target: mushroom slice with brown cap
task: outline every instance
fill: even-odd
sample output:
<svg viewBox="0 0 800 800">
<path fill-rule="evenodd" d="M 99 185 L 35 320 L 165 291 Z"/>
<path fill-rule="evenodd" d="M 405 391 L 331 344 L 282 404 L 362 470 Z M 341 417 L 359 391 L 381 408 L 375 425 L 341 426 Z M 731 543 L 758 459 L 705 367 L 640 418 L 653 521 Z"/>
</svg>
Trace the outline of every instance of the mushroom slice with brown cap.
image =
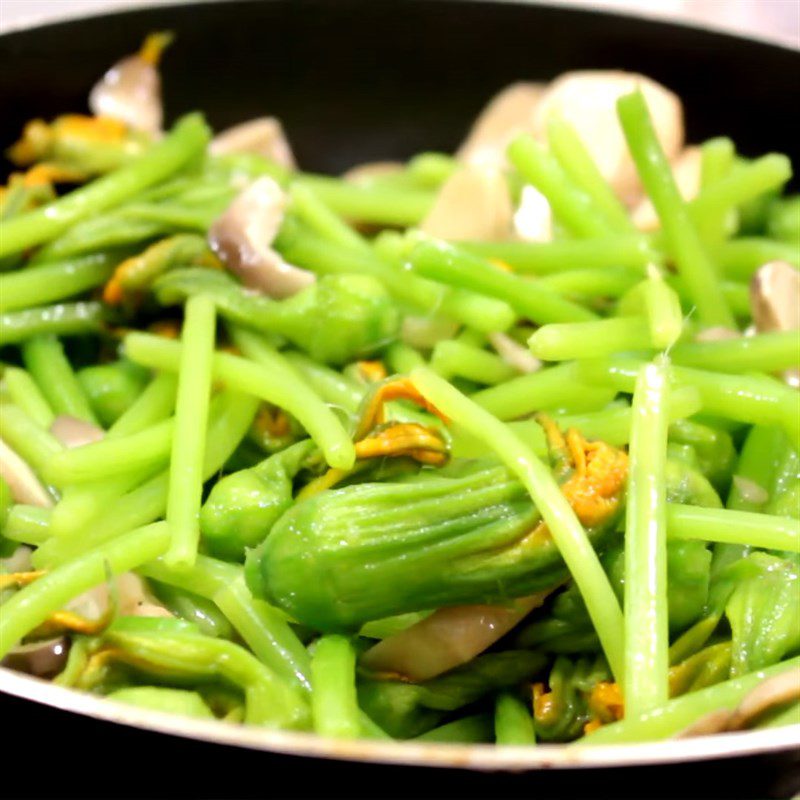
<svg viewBox="0 0 800 800">
<path fill-rule="evenodd" d="M 229 269 L 240 278 L 245 286 L 279 299 L 291 296 L 314 282 L 315 274 L 286 263 L 280 255 L 272 248 L 272 244 L 283 222 L 286 197 L 280 186 L 271 178 L 264 176 L 255 181 L 238 195 L 227 209 L 211 226 L 208 237 L 210 247 Z"/>
<path fill-rule="evenodd" d="M 573 126 L 596 163 L 600 171 L 622 200 L 630 204 L 637 202 L 641 193 L 640 183 L 617 116 L 616 103 L 620 97 L 638 89 L 643 92 L 659 139 L 667 157 L 671 161 L 680 153 L 684 142 L 683 110 L 680 99 L 667 88 L 641 74 L 611 71 L 579 71 L 565 73 L 550 84 L 537 106 L 535 114 L 534 131 L 537 137 L 545 139 L 548 120 L 553 113 L 559 115 Z"/>
<path fill-rule="evenodd" d="M 53 499 L 27 463 L 0 438 L 0 475 L 8 485 L 15 502 L 43 507 L 52 507 Z"/>
<path fill-rule="evenodd" d="M 213 155 L 225 155 L 235 153 L 251 153 L 263 156 L 273 162 L 288 169 L 296 169 L 296 162 L 290 144 L 280 121 L 274 117 L 260 117 L 229 128 L 216 135 L 209 146 L 209 152 Z"/>
<path fill-rule="evenodd" d="M 676 738 L 681 738 L 744 730 L 758 723 L 765 714 L 790 703 L 800 700 L 800 668 L 793 668 L 765 680 L 745 696 L 738 706 L 733 710 L 719 709 L 704 715 L 678 734 Z"/>
<path fill-rule="evenodd" d="M 699 193 L 701 180 L 701 149 L 696 146 L 688 146 L 672 161 L 672 172 L 680 194 L 685 201 L 689 201 L 695 198 Z M 633 222 L 641 231 L 652 231 L 660 228 L 660 221 L 650 199 L 645 197 L 637 204 L 632 213 Z"/>
<path fill-rule="evenodd" d="M 160 76 L 157 68 L 161 54 L 172 38 L 169 33 L 156 33 L 147 37 L 139 53 L 122 59 L 111 67 L 93 88 L 89 97 L 89 107 L 96 116 L 117 119 L 132 129 L 155 135 L 162 133 L 163 113 Z"/>
<path fill-rule="evenodd" d="M 466 164 L 502 168 L 506 166 L 506 149 L 511 140 L 519 133 L 532 130 L 535 109 L 546 88 L 545 84 L 529 82 L 517 82 L 506 87 L 493 97 L 477 117 L 467 137 L 456 152 L 456 158 Z"/>
<path fill-rule="evenodd" d="M 495 605 L 472 605 L 441 608 L 414 625 L 378 643 L 365 653 L 361 661 L 362 666 L 374 672 L 396 674 L 415 682 L 428 680 L 469 661 L 485 650 L 510 630 L 530 612 L 541 605 L 552 589 L 512 601 L 507 606 Z"/>
<path fill-rule="evenodd" d="M 757 270 L 751 281 L 750 288 L 750 302 L 753 319 L 759 332 L 782 331 L 797 331 L 800 338 L 800 272 L 787 262 L 781 261 L 773 261 L 765 264 Z M 795 387 L 800 386 L 800 370 L 792 369 L 783 374 L 784 380 L 790 385 Z"/>
<path fill-rule="evenodd" d="M 466 165 L 451 175 L 440 189 L 432 207 L 420 226 L 423 232 L 438 238 L 453 240 L 481 240 L 494 241 L 507 239 L 512 231 L 513 208 L 505 175 L 497 168 Z"/>
</svg>

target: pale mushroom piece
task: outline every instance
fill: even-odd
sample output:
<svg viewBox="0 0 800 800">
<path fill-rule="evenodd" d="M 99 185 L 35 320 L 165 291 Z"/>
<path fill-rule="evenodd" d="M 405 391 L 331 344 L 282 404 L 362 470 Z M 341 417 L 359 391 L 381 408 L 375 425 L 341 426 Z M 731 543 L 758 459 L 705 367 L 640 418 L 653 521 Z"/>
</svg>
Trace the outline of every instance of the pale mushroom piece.
<svg viewBox="0 0 800 800">
<path fill-rule="evenodd" d="M 765 680 L 745 696 L 734 710 L 721 709 L 713 711 L 701 717 L 678 734 L 675 738 L 682 738 L 743 730 L 749 728 L 768 712 L 800 699 L 800 668 L 793 668 Z"/>
<path fill-rule="evenodd" d="M 368 162 L 354 166 L 343 173 L 340 177 L 344 180 L 359 185 L 367 185 L 375 179 L 401 173 L 406 169 L 405 164 L 398 161 L 379 161 L 377 162 Z"/>
<path fill-rule="evenodd" d="M 513 231 L 516 238 L 523 241 L 536 242 L 548 242 L 553 240 L 553 221 L 551 207 L 546 197 L 534 187 L 530 185 L 525 185 L 522 190 L 519 204 L 514 214 L 513 221 Z"/>
<path fill-rule="evenodd" d="M 641 196 L 641 186 L 617 116 L 616 103 L 620 97 L 638 89 L 643 92 L 659 139 L 667 157 L 671 162 L 681 152 L 684 142 L 683 108 L 679 97 L 665 87 L 643 75 L 620 71 L 589 71 L 566 72 L 550 84 L 537 106 L 535 114 L 534 131 L 537 137 L 542 139 L 546 138 L 548 118 L 555 113 L 573 126 L 596 163 L 601 173 L 625 203 L 633 206 Z"/>
<path fill-rule="evenodd" d="M 58 415 L 50 426 L 50 433 L 66 447 L 71 448 L 80 447 L 87 444 L 99 441 L 106 435 L 103 429 L 89 422 L 67 415 Z"/>
<path fill-rule="evenodd" d="M 695 337 L 695 341 L 700 342 L 708 342 L 728 340 L 736 338 L 740 338 L 742 334 L 737 330 L 723 326 L 714 326 L 701 330 Z"/>
<path fill-rule="evenodd" d="M 9 486 L 13 499 L 18 503 L 48 508 L 53 506 L 53 499 L 28 464 L 0 438 L 0 475 Z"/>
<path fill-rule="evenodd" d="M 409 628 L 376 644 L 363 655 L 360 663 L 369 670 L 400 675 L 414 682 L 428 680 L 469 661 L 485 650 L 509 631 L 534 609 L 542 605 L 552 589 L 523 598 L 516 599 L 507 605 L 471 605 L 442 608 Z"/>
<path fill-rule="evenodd" d="M 466 164 L 491 167 L 502 169 L 507 165 L 506 149 L 511 140 L 520 133 L 532 131 L 534 126 L 534 113 L 538 103 L 546 89 L 546 84 L 531 82 L 517 82 L 506 87 L 496 94 L 483 109 L 473 124 L 469 134 L 456 152 L 456 158 Z"/>
<path fill-rule="evenodd" d="M 701 149 L 696 146 L 688 146 L 671 162 L 672 170 L 675 181 L 681 196 L 686 201 L 691 201 L 699 194 L 701 182 Z M 632 219 L 637 228 L 643 231 L 654 231 L 660 227 L 660 221 L 650 199 L 645 197 L 636 206 L 632 212 Z"/>
<path fill-rule="evenodd" d="M 542 366 L 542 362 L 533 355 L 528 348 L 522 345 L 513 338 L 502 332 L 494 332 L 487 335 L 492 346 L 505 362 L 524 374 L 538 371 Z"/>
<path fill-rule="evenodd" d="M 156 64 L 138 54 L 122 59 L 109 69 L 93 88 L 89 96 L 88 106 L 94 115 L 108 117 L 121 121 L 131 128 L 153 135 L 161 134 L 163 123 L 163 111 L 160 75 Z"/>
<path fill-rule="evenodd" d="M 472 166 L 467 165 L 453 173 L 441 187 L 432 207 L 419 227 L 423 232 L 434 237 L 451 240 L 472 240 L 495 241 L 508 239 L 511 233 L 514 211 L 505 175 L 495 168 Z"/>
<path fill-rule="evenodd" d="M 216 135 L 209 145 L 209 152 L 216 156 L 238 153 L 251 153 L 260 155 L 281 166 L 291 169 L 296 169 L 296 160 L 280 120 L 274 117 L 261 117 L 234 126 Z"/>
<path fill-rule="evenodd" d="M 144 579 L 132 572 L 127 572 L 117 576 L 113 579 L 117 605 L 116 610 L 118 616 L 173 617 L 172 613 L 152 595 Z M 71 600 L 65 608 L 90 620 L 101 620 L 112 608 L 113 597 L 111 584 L 106 582 L 90 589 Z"/>
<path fill-rule="evenodd" d="M 314 274 L 285 262 L 278 252 L 272 249 L 272 244 L 282 224 L 287 200 L 284 192 L 272 178 L 265 176 L 253 182 L 237 196 L 226 210 L 211 226 L 208 237 L 210 247 L 229 269 L 240 278 L 245 286 L 277 299 L 289 297 L 316 281 Z"/>
<path fill-rule="evenodd" d="M 781 261 L 773 261 L 765 264 L 757 270 L 750 283 L 750 303 L 752 315 L 758 332 L 797 330 L 800 338 L 800 272 L 787 262 Z M 793 369 L 783 372 L 784 381 L 794 387 L 800 386 L 800 370 Z"/>
</svg>

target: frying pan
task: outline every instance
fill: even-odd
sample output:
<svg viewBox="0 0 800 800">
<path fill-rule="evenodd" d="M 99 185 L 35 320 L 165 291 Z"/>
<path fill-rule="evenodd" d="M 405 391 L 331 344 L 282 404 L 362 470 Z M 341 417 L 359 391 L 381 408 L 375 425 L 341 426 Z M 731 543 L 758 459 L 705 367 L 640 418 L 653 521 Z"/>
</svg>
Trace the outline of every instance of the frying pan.
<svg viewBox="0 0 800 800">
<path fill-rule="evenodd" d="M 669 86 L 685 100 L 689 141 L 729 134 L 746 156 L 777 149 L 800 163 L 798 73 L 800 54 L 790 49 L 698 28 L 592 11 L 514 3 L 449 0 L 240 0 L 236 2 L 189 4 L 136 10 L 13 32 L 0 37 L 0 105 L 4 112 L 0 145 L 7 146 L 30 118 L 84 109 L 88 88 L 111 63 L 134 50 L 147 32 L 168 28 L 178 34 L 163 67 L 166 109 L 172 118 L 192 109 L 202 109 L 216 129 L 268 112 L 282 118 L 302 167 L 336 173 L 364 160 L 403 159 L 423 150 L 453 150 L 483 103 L 502 86 L 519 79 L 546 80 L 572 68 L 620 68 L 642 72 Z M 211 759 L 233 759 L 219 744 L 312 758 L 488 771 L 663 764 L 737 757 L 740 767 L 772 753 L 789 760 L 798 750 L 800 727 L 617 747 L 543 746 L 528 748 L 327 741 L 309 735 L 277 733 L 148 712 L 83 695 L 0 669 L 0 709 L 6 730 L 45 724 L 48 740 L 60 743 L 43 762 L 69 769 L 92 749 L 78 743 L 77 731 L 112 748 L 132 739 L 151 753 L 214 754 Z M 325 762 L 276 759 L 260 752 L 260 765 L 289 763 L 301 771 L 325 776 Z M 612 795 L 624 798 L 630 790 L 655 797 L 666 784 L 657 780 L 646 789 L 635 783 L 616 784 Z M 380 775 L 394 774 L 377 793 L 389 797 L 407 783 L 384 767 Z M 13 761 L 40 769 L 43 763 L 21 749 Z M 149 785 L 130 773 L 117 789 Z M 481 785 L 478 777 L 458 790 L 464 797 Z M 746 775 L 720 767 L 718 774 L 739 775 L 747 785 Z M 210 777 L 202 760 L 189 765 Z M 538 797 L 547 785 L 537 775 Z M 593 797 L 605 796 L 601 786 L 593 787 Z M 414 794 L 428 796 L 418 783 Z M 357 781 L 346 792 L 355 797 Z M 724 796 L 738 796 L 729 785 Z M 204 791 L 217 784 L 209 777 Z"/>
</svg>

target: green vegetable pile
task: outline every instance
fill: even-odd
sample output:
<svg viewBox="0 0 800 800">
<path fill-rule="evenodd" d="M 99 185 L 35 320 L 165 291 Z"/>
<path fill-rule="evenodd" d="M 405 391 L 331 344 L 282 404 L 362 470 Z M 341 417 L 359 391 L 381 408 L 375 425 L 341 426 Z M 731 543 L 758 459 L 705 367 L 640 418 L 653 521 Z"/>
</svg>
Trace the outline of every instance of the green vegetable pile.
<svg viewBox="0 0 800 800">
<path fill-rule="evenodd" d="M 513 125 L 496 147 L 497 167 L 434 152 L 337 178 L 299 172 L 276 120 L 258 120 L 215 137 L 199 112 L 179 119 L 165 135 L 100 113 L 31 121 L 8 156 L 19 166 L 0 195 L 0 650 L 4 665 L 124 703 L 196 717 L 339 737 L 533 745 L 537 742 L 619 743 L 800 722 L 800 199 L 783 193 L 792 171 L 785 155 L 745 159 L 725 137 L 695 147 L 698 187 L 684 188 L 645 91 L 624 90 L 608 113 L 657 223 L 644 226 L 566 112 L 554 111 L 540 132 Z M 154 70 L 169 37 L 156 35 L 116 69 Z M 532 200 L 548 230 L 532 237 L 516 224 Z"/>
</svg>

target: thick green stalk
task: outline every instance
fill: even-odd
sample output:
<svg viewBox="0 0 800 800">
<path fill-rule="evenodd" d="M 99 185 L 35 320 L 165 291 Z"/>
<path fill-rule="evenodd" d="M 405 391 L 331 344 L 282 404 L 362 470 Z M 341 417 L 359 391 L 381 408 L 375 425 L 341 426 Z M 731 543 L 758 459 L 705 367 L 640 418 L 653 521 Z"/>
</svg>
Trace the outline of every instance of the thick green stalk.
<svg viewBox="0 0 800 800">
<path fill-rule="evenodd" d="M 508 745 L 519 746 L 534 745 L 536 741 L 533 719 L 530 712 L 526 706 L 519 698 L 512 694 L 505 692 L 497 696 L 495 707 L 495 740 L 497 745 Z"/>
<path fill-rule="evenodd" d="M 165 556 L 165 562 L 172 566 L 194 564 L 200 536 L 199 517 L 202 491 L 206 428 L 208 419 L 216 329 L 216 312 L 213 300 L 201 294 L 187 299 L 181 338 L 177 393 L 169 472 L 169 488 L 167 500 L 166 517 L 172 537 L 171 545 Z"/>
<path fill-rule="evenodd" d="M 320 735 L 334 738 L 345 739 L 359 738 L 361 731 L 361 718 L 356 693 L 355 675 L 356 653 L 349 639 L 339 635 L 325 635 L 316 642 L 311 659 L 312 695 L 311 699 L 312 717 L 315 732 Z"/>
<path fill-rule="evenodd" d="M 23 410 L 33 421 L 43 428 L 49 428 L 53 421 L 55 416 L 50 406 L 36 383 L 29 373 L 20 368 L 9 366 L 3 370 L 3 382 L 13 403 Z"/>
<path fill-rule="evenodd" d="M 710 326 L 717 325 L 734 327 L 734 320 L 721 294 L 713 266 L 706 253 L 673 178 L 670 166 L 658 140 L 643 96 L 639 90 L 619 99 L 617 105 L 619 117 L 631 153 L 643 184 L 658 214 L 671 255 L 697 309 L 700 322 Z"/>
<path fill-rule="evenodd" d="M 598 321 L 544 325 L 534 332 L 528 340 L 528 346 L 535 357 L 545 361 L 558 361 L 614 355 L 620 352 L 655 349 L 648 320 L 643 317 L 630 317 L 603 319 Z"/>
<path fill-rule="evenodd" d="M 668 361 L 660 358 L 640 369 L 633 396 L 625 534 L 625 714 L 638 715 L 664 704 L 668 696 L 668 654 L 669 642 L 667 598 L 666 472 L 669 390 Z"/>
<path fill-rule="evenodd" d="M 677 345 L 670 353 L 674 363 L 684 366 L 722 372 L 776 372 L 800 366 L 800 336 L 797 331 L 778 331 L 716 341 L 685 343 Z"/>
<path fill-rule="evenodd" d="M 32 337 L 47 335 L 67 336 L 98 332 L 102 327 L 105 317 L 105 308 L 101 303 L 91 301 L 85 302 L 68 303 L 24 309 L 0 314 L 0 346 L 20 343 Z"/>
<path fill-rule="evenodd" d="M 51 406 L 56 413 L 75 417 L 94 424 L 98 424 L 84 393 L 58 339 L 54 336 L 44 335 L 26 341 L 22 348 L 23 359 L 27 368 Z"/>
</svg>

